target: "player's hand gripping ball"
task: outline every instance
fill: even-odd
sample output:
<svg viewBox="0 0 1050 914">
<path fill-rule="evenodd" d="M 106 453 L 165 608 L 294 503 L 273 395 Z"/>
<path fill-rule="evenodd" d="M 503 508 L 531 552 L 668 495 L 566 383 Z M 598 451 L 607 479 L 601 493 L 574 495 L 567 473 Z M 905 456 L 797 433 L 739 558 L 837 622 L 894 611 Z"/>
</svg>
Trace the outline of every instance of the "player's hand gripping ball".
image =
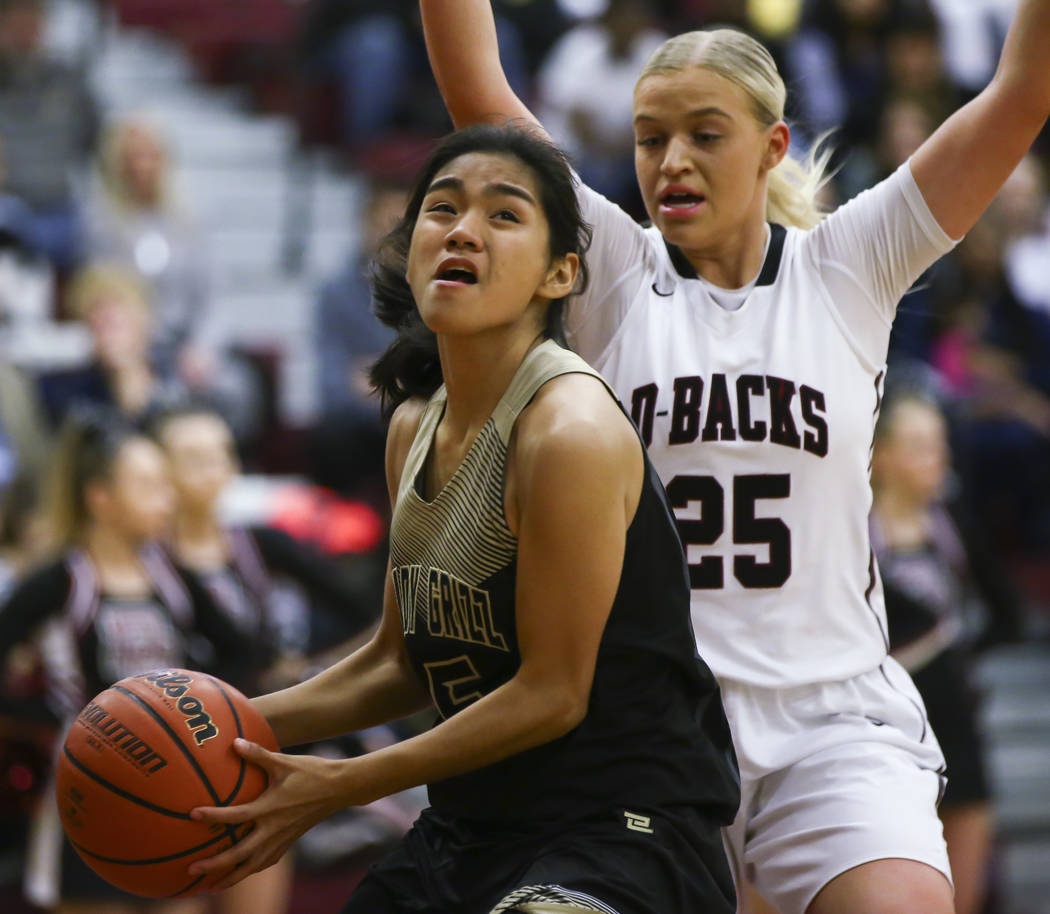
<svg viewBox="0 0 1050 914">
<path fill-rule="evenodd" d="M 226 874 L 192 877 L 187 869 L 194 860 L 210 857 L 232 846 L 252 828 L 250 823 L 234 827 L 191 820 L 189 813 L 195 807 L 243 804 L 256 798 L 266 787 L 266 774 L 240 757 L 231 746 L 238 736 L 275 751 L 279 748 L 269 725 L 240 692 L 215 677 L 187 670 L 165 669 L 123 679 L 96 696 L 80 713 L 70 728 L 57 765 L 56 789 L 59 812 L 67 835 L 84 861 L 105 880 L 130 893 L 153 898 L 189 896 L 206 890 Z"/>
</svg>

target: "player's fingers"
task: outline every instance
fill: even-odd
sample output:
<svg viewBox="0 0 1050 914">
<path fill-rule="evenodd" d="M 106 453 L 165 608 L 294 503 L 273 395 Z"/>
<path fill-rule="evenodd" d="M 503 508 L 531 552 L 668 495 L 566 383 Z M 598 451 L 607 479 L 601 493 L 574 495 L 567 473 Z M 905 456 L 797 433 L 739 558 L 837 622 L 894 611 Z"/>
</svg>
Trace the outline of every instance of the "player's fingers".
<svg viewBox="0 0 1050 914">
<path fill-rule="evenodd" d="M 279 862 L 285 854 L 287 847 L 282 845 L 277 847 L 269 854 L 265 857 L 259 865 L 258 869 L 263 870 L 272 866 Z"/>
<path fill-rule="evenodd" d="M 250 848 L 246 848 L 245 843 L 241 842 L 226 851 L 204 859 L 195 861 L 189 866 L 188 870 L 191 876 L 206 875 L 235 867 L 248 857 L 251 852 Z"/>
<path fill-rule="evenodd" d="M 191 818 L 196 821 L 224 824 L 238 824 L 255 819 L 259 814 L 258 803 L 252 803 L 223 807 L 196 807 L 190 811 Z"/>
<path fill-rule="evenodd" d="M 274 769 L 279 753 L 273 753 L 256 743 L 238 737 L 233 742 L 233 748 L 244 759 L 263 768 L 269 772 Z"/>
<path fill-rule="evenodd" d="M 214 893 L 222 892 L 236 884 L 248 876 L 257 871 L 261 867 L 253 866 L 249 860 L 234 868 L 221 879 L 216 882 L 210 887 L 210 891 Z"/>
</svg>

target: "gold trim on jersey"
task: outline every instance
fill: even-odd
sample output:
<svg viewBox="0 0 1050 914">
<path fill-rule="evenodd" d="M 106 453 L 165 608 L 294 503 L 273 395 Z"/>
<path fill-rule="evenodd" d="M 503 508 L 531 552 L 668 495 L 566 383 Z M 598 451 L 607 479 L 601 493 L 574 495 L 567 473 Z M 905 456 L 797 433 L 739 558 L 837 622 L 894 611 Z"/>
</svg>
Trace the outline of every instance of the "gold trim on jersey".
<svg viewBox="0 0 1050 914">
<path fill-rule="evenodd" d="M 411 635 L 425 626 L 431 636 L 508 651 L 507 633 L 497 631 L 488 592 L 480 585 L 516 560 L 517 539 L 507 526 L 504 501 L 504 483 L 509 440 L 516 418 L 544 383 L 564 373 L 584 373 L 600 377 L 575 354 L 548 340 L 529 352 L 459 466 L 442 489 L 428 502 L 416 489 L 447 400 L 444 386 L 428 402 L 406 459 L 391 523 L 391 558 L 393 581 L 404 632 Z"/>
</svg>

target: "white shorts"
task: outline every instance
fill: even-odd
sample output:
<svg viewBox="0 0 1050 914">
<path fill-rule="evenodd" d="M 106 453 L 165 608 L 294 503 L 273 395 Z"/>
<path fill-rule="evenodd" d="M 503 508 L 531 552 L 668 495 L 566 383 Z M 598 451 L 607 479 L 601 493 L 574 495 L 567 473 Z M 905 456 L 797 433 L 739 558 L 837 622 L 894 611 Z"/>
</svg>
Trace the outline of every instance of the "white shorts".
<svg viewBox="0 0 1050 914">
<path fill-rule="evenodd" d="M 746 878 L 783 914 L 803 914 L 817 893 L 836 876 L 860 864 L 890 857 L 923 861 L 951 878 L 942 829 L 936 810 L 944 786 L 944 762 L 939 745 L 927 723 L 924 705 L 907 672 L 890 657 L 878 669 L 843 682 L 821 683 L 785 689 L 765 689 L 723 680 L 720 685 L 740 764 L 742 795 L 738 817 L 725 833 L 726 846 L 738 885 Z"/>
</svg>

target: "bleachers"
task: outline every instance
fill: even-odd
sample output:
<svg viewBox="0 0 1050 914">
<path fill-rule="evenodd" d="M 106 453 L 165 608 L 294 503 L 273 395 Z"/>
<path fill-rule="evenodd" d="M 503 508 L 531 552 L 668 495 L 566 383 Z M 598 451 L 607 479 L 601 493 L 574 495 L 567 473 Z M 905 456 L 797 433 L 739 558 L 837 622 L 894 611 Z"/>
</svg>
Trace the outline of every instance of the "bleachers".
<svg viewBox="0 0 1050 914">
<path fill-rule="evenodd" d="M 303 425 L 315 411 L 311 330 L 313 295 L 318 282 L 337 267 L 355 239 L 354 214 L 358 197 L 358 182 L 332 169 L 323 153 L 300 150 L 294 125 L 285 117 L 250 113 L 236 89 L 202 86 L 189 57 L 179 45 L 153 31 L 121 25 L 111 30 L 94 62 L 93 80 L 107 111 L 115 115 L 138 111 L 152 112 L 176 149 L 177 182 L 206 234 L 213 298 L 212 331 L 235 344 L 280 352 L 280 415 L 287 424 Z M 301 250 L 301 260 L 288 256 L 291 249 Z"/>
</svg>

